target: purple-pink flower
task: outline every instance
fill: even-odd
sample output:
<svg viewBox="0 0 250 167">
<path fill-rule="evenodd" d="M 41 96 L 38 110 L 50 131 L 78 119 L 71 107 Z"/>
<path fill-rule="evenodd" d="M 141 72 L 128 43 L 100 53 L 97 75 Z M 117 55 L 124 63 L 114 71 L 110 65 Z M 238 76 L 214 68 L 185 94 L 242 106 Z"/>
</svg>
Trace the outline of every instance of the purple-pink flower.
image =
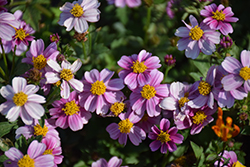
<svg viewBox="0 0 250 167">
<path fill-rule="evenodd" d="M 149 133 L 151 129 L 152 126 L 156 124 L 159 124 L 160 121 L 162 116 L 161 115 L 154 117 L 149 117 L 147 113 L 145 113 L 139 122 L 135 124 L 137 126 L 141 128 L 147 133 Z"/>
<path fill-rule="evenodd" d="M 151 79 L 149 83 L 135 89 L 133 91 L 130 95 L 130 101 L 132 108 L 132 110 L 136 112 L 135 113 L 139 115 L 143 115 L 145 110 L 146 110 L 148 115 L 152 117 L 160 115 L 161 111 L 160 107 L 158 106 L 161 100 L 169 95 L 169 92 L 167 84 L 159 84 L 162 82 L 163 78 L 163 73 L 156 69 L 150 72 Z"/>
<path fill-rule="evenodd" d="M 214 167 L 222 167 L 220 166 L 227 167 L 246 167 L 243 165 L 238 161 L 236 153 L 234 151 L 230 151 L 224 150 L 223 152 L 223 156 L 221 152 L 218 156 L 222 156 L 222 158 L 221 158 L 219 166 L 218 165 L 219 161 L 217 161 L 214 163 Z M 223 165 L 225 161 L 226 158 L 226 160 L 229 159 L 229 162 L 225 165 Z"/>
<path fill-rule="evenodd" d="M 57 62 L 51 59 L 50 58 L 47 62 L 47 64 L 55 71 L 50 72 L 46 72 L 45 76 L 47 81 L 45 82 L 48 84 L 54 84 L 61 85 L 60 87 L 61 91 L 60 94 L 62 98 L 67 99 L 69 98 L 70 94 L 70 86 L 75 90 L 79 92 L 82 92 L 83 90 L 83 86 L 82 82 L 74 78 L 74 73 L 76 73 L 80 68 L 82 64 L 81 60 L 79 59 L 78 59 L 72 64 L 66 60 L 63 60 L 61 64 L 61 68 L 60 66 Z M 62 79 L 62 83 L 61 81 Z"/>
<path fill-rule="evenodd" d="M 59 35 L 58 34 L 57 32 L 56 34 L 54 34 L 50 35 L 50 40 L 51 42 L 55 42 L 58 43 L 60 39 Z"/>
<path fill-rule="evenodd" d="M 97 114 L 106 115 L 111 105 L 120 100 L 125 98 L 123 93 L 121 91 L 124 87 L 123 81 L 120 78 L 112 79 L 111 78 L 114 74 L 115 73 L 107 69 L 103 69 L 100 73 L 98 70 L 94 69 L 89 72 L 87 70 L 85 73 L 82 81 L 84 86 L 84 90 L 83 91 L 80 95 L 80 105 L 86 109 L 86 110 L 94 113 L 95 109 Z"/>
<path fill-rule="evenodd" d="M 88 121 L 91 117 L 92 116 L 90 112 L 86 111 L 84 108 L 79 105 L 79 100 L 78 95 L 76 91 L 72 91 L 74 92 L 71 92 L 69 98 L 67 99 L 62 98 L 62 99 L 54 101 L 52 104 L 52 105 L 54 108 L 49 109 L 50 115 L 52 116 L 51 119 L 56 119 L 55 124 L 55 125 L 60 127 L 63 129 L 70 127 L 70 129 L 74 131 L 81 130 L 83 127 L 83 125 L 88 123 Z"/>
<path fill-rule="evenodd" d="M 118 116 L 121 120 L 118 124 L 116 123 L 112 123 L 109 125 L 108 125 L 106 129 L 109 134 L 111 138 L 115 140 L 118 139 L 118 142 L 123 145 L 126 145 L 127 141 L 127 137 L 129 137 L 130 141 L 135 145 L 138 146 L 146 137 L 146 133 L 139 127 L 134 124 L 138 122 L 139 122 L 141 118 L 137 115 L 136 115 L 132 112 L 125 112 L 127 113 L 122 113 Z"/>
<path fill-rule="evenodd" d="M 170 129 L 170 121 L 167 119 L 163 118 L 160 122 L 160 129 L 155 125 L 151 128 L 152 132 L 149 133 L 148 138 L 149 138 L 155 141 L 151 142 L 149 146 L 151 150 L 153 152 L 159 149 L 160 148 L 161 153 L 165 154 L 168 152 L 166 151 L 173 152 L 178 149 L 177 148 L 176 143 L 180 145 L 183 141 L 184 137 L 180 134 L 177 133 L 178 131 L 179 130 L 175 127 L 171 127 Z"/>
<path fill-rule="evenodd" d="M 91 165 L 91 167 L 120 167 L 122 163 L 122 159 L 117 158 L 119 157 L 113 156 L 108 162 L 103 158 L 101 158 L 95 162 L 94 161 Z"/>
<path fill-rule="evenodd" d="M 67 27 L 66 30 L 66 31 L 70 31 L 74 26 L 75 31 L 76 31 L 79 33 L 83 33 L 87 31 L 88 29 L 88 23 L 86 22 L 96 22 L 99 20 L 100 16 L 100 11 L 96 8 L 98 8 L 100 4 L 98 1 L 99 0 L 80 0 L 76 1 L 73 1 L 73 3 L 66 2 L 60 9 L 62 12 L 60 15 L 60 19 L 58 23 L 59 25 Z"/>
<path fill-rule="evenodd" d="M 120 60 L 117 62 L 120 67 L 125 68 L 119 72 L 119 77 L 123 79 L 125 84 L 131 89 L 134 89 L 139 86 L 143 86 L 146 84 L 148 84 L 151 79 L 150 72 L 151 71 L 153 70 L 161 67 L 160 60 L 157 56 L 152 56 L 151 57 L 152 53 L 147 52 L 143 49 L 138 55 L 134 54 L 130 56 L 122 56 Z"/>
<path fill-rule="evenodd" d="M 125 7 L 126 5 L 131 8 L 140 6 L 141 4 L 141 0 L 114 0 L 114 3 L 116 7 Z"/>
<path fill-rule="evenodd" d="M 7 4 L 9 2 L 6 0 L 0 0 L 0 12 L 6 12 L 9 11 L 5 8 L 1 6 L 3 6 Z"/>
<path fill-rule="evenodd" d="M 37 140 L 33 140 L 35 141 L 32 141 L 28 148 L 27 153 L 28 154 L 23 155 L 23 153 L 21 151 L 14 147 L 11 147 L 7 152 L 6 150 L 5 154 L 9 159 L 4 162 L 4 166 L 7 167 L 27 166 L 31 166 L 40 167 L 44 166 L 49 167 L 54 167 L 54 156 L 49 154 L 43 155 L 43 154 L 46 149 L 46 145 L 43 143 L 39 143 Z"/>
<path fill-rule="evenodd" d="M 178 41 L 177 46 L 180 51 L 185 50 L 185 54 L 187 58 L 189 58 L 196 59 L 198 56 L 200 52 L 202 52 L 207 55 L 211 55 L 216 49 L 215 43 L 217 45 L 220 41 L 220 33 L 213 30 L 203 22 L 199 25 L 195 17 L 191 15 L 190 15 L 189 19 L 191 24 L 191 26 L 186 23 L 183 21 L 186 26 L 187 27 L 181 27 L 176 30 L 175 35 L 179 37 L 181 37 L 182 38 Z"/>
<path fill-rule="evenodd" d="M 238 88 L 242 86 L 242 84 L 244 84 L 244 88 L 246 92 L 249 92 L 250 90 L 250 51 L 244 50 L 241 53 L 241 63 L 236 59 L 233 57 L 226 57 L 222 63 L 221 64 L 225 71 L 227 71 L 229 74 L 223 77 L 221 81 L 221 82 L 223 85 L 225 91 L 230 91 Z"/>
<path fill-rule="evenodd" d="M 38 86 L 31 84 L 27 85 L 27 80 L 21 77 L 14 77 L 12 81 L 12 86 L 8 85 L 7 86 L 3 86 L 0 90 L 1 95 L 8 100 L 0 105 L 0 113 L 7 116 L 5 117 L 11 122 L 15 121 L 20 116 L 22 120 L 26 125 L 30 125 L 32 124 L 34 119 L 39 119 L 44 115 L 45 111 L 43 107 L 40 103 L 44 103 L 46 102 L 44 97 L 35 93 L 39 90 L 39 86 Z"/>
<path fill-rule="evenodd" d="M 215 30 L 220 30 L 220 32 L 224 35 L 228 35 L 228 33 L 232 33 L 233 31 L 233 29 L 230 23 L 231 22 L 237 22 L 239 19 L 235 17 L 231 17 L 235 14 L 232 11 L 231 7 L 226 7 L 226 8 L 221 4 L 217 7 L 218 6 L 214 3 L 210 5 L 203 7 L 206 8 L 200 11 L 201 16 L 207 17 L 202 21 L 205 23 L 212 29 Z"/>
</svg>

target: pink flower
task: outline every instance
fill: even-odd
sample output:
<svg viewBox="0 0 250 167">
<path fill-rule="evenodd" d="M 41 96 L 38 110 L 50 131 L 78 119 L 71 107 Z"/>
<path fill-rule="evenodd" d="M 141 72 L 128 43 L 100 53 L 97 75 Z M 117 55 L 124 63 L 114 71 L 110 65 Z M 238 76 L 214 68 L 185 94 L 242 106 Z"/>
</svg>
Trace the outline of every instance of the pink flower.
<svg viewBox="0 0 250 167">
<path fill-rule="evenodd" d="M 33 65 L 35 69 L 41 70 L 45 68 L 48 68 L 47 63 L 47 62 L 49 59 L 56 60 L 56 58 L 59 53 L 58 49 L 57 51 L 57 46 L 55 42 L 50 44 L 44 51 L 44 43 L 42 39 L 38 39 L 37 41 L 35 40 L 34 39 L 31 43 L 30 50 L 26 52 L 26 57 L 22 59 L 22 63 L 25 63 Z"/>
<path fill-rule="evenodd" d="M 146 137 L 146 133 L 139 127 L 134 124 L 141 120 L 141 118 L 133 113 L 134 112 L 125 112 L 127 113 L 122 113 L 118 116 L 121 120 L 118 124 L 116 123 L 111 123 L 111 124 L 107 126 L 106 130 L 109 134 L 111 138 L 115 140 L 118 139 L 118 142 L 121 144 L 126 145 L 127 141 L 127 137 L 128 135 L 130 140 L 134 145 L 138 146 Z"/>
<path fill-rule="evenodd" d="M 53 167 L 54 165 L 54 156 L 53 156 L 49 154 L 43 155 L 44 151 L 46 150 L 46 146 L 44 143 L 40 143 L 36 140 L 32 141 L 28 148 L 27 153 L 28 154 L 23 155 L 23 153 L 16 148 L 15 147 L 11 147 L 8 151 L 5 152 L 5 154 L 9 159 L 4 162 L 4 166 L 7 167 L 27 166 L 33 166 L 40 167 L 44 166 L 49 167 Z"/>
<path fill-rule="evenodd" d="M 191 15 L 190 15 L 189 19 L 191 23 L 191 26 L 187 24 L 183 21 L 186 26 L 187 27 L 181 27 L 176 30 L 175 35 L 182 38 L 178 41 L 177 46 L 180 51 L 185 50 L 185 54 L 187 58 L 189 58 L 196 59 L 198 56 L 200 52 L 202 52 L 207 55 L 211 55 L 216 49 L 215 43 L 217 45 L 220 41 L 220 33 L 215 31 L 211 29 L 206 25 L 203 22 L 199 25 L 195 17 Z"/>
<path fill-rule="evenodd" d="M 66 2 L 60 9 L 62 12 L 60 15 L 60 19 L 58 23 L 59 25 L 67 27 L 66 31 L 70 31 L 74 26 L 75 31 L 76 31 L 79 33 L 83 33 L 87 31 L 88 29 L 88 23 L 86 22 L 96 22 L 99 20 L 100 16 L 100 12 L 97 8 L 99 7 L 100 3 L 96 0 L 80 0 L 76 1 L 73 1 L 73 3 Z"/>
<path fill-rule="evenodd" d="M 235 17 L 231 17 L 235 14 L 232 11 L 231 7 L 226 7 L 226 8 L 221 4 L 217 7 L 218 6 L 214 3 L 210 5 L 203 7 L 206 9 L 201 10 L 200 13 L 202 16 L 207 17 L 202 21 L 205 23 L 212 29 L 215 30 L 220 30 L 220 32 L 224 35 L 228 35 L 228 33 L 232 33 L 233 31 L 233 29 L 230 23 L 228 22 L 237 22 L 239 19 Z"/>
<path fill-rule="evenodd" d="M 152 126 L 156 124 L 160 124 L 159 123 L 161 119 L 161 115 L 154 117 L 149 117 L 147 113 L 145 113 L 139 122 L 135 124 L 137 126 L 144 130 L 146 133 L 149 133 L 151 129 Z"/>
<path fill-rule="evenodd" d="M 44 155 L 45 155 L 49 154 L 54 156 L 54 166 L 52 167 L 57 167 L 58 164 L 61 164 L 64 156 L 60 154 L 62 154 L 62 149 L 60 145 L 61 145 L 60 140 L 59 142 L 56 138 L 52 137 L 49 137 L 42 139 L 42 141 L 40 141 L 46 145 L 46 149 L 43 154 Z"/>
<path fill-rule="evenodd" d="M 11 41 L 13 36 L 15 35 L 15 29 L 13 28 L 18 28 L 20 26 L 20 22 L 16 20 L 15 16 L 13 14 L 6 12 L 1 12 L 0 15 L 0 38 L 5 40 L 7 41 Z"/>
<path fill-rule="evenodd" d="M 56 129 L 56 126 L 52 125 L 54 124 L 54 120 L 48 120 L 44 119 L 45 122 L 43 127 L 41 126 L 38 120 L 34 120 L 34 123 L 32 125 L 28 125 L 22 126 L 17 129 L 15 133 L 16 133 L 16 137 L 14 138 L 18 139 L 22 134 L 26 139 L 27 140 L 33 136 L 37 136 L 42 135 L 44 139 L 45 138 L 52 137 L 57 139 L 59 141 L 60 139 L 59 134 Z"/>
<path fill-rule="evenodd" d="M 180 134 L 176 133 L 178 132 L 178 129 L 175 127 L 171 127 L 170 129 L 170 123 L 168 119 L 163 118 L 160 122 L 160 129 L 155 125 L 151 128 L 152 132 L 149 133 L 148 138 L 149 138 L 156 141 L 151 142 L 149 146 L 152 152 L 153 150 L 153 152 L 159 149 L 161 149 L 161 153 L 165 154 L 168 152 L 166 151 L 173 152 L 178 149 L 177 148 L 176 143 L 180 145 L 183 141 L 184 137 Z"/>
<path fill-rule="evenodd" d="M 143 86 L 146 84 L 148 84 L 151 79 L 150 72 L 154 69 L 161 67 L 160 60 L 157 56 L 151 56 L 152 54 L 143 50 L 138 54 L 134 54 L 130 56 L 122 56 L 120 60 L 117 62 L 120 67 L 124 68 L 123 70 L 119 72 L 119 77 L 123 79 L 125 84 L 131 89 L 135 89 L 138 86 Z"/>
<path fill-rule="evenodd" d="M 141 0 L 113 0 L 116 2 L 114 2 L 116 7 L 125 7 L 126 5 L 131 8 L 137 7 L 141 5 Z"/>
<path fill-rule="evenodd" d="M 148 115 L 152 117 L 160 115 L 161 110 L 159 106 L 158 106 L 161 100 L 169 95 L 169 91 L 167 85 L 168 84 L 159 84 L 162 82 L 163 78 L 163 73 L 155 69 L 150 73 L 151 79 L 149 83 L 144 85 L 144 86 L 136 88 L 130 95 L 130 101 L 132 108 L 132 110 L 136 112 L 135 113 L 139 115 L 143 115 L 145 110 L 146 110 Z"/>
<path fill-rule="evenodd" d="M 50 58 L 47 62 L 47 64 L 55 71 L 51 72 L 46 72 L 45 76 L 47 80 L 46 84 L 52 84 L 56 83 L 59 85 L 61 84 L 60 90 L 61 88 L 61 92 L 60 94 L 62 98 L 67 99 L 69 98 L 70 94 L 70 89 L 69 85 L 75 90 L 79 92 L 82 92 L 83 90 L 83 86 L 82 82 L 74 78 L 74 73 L 76 73 L 80 68 L 82 64 L 81 60 L 79 59 L 78 59 L 71 65 L 68 61 L 64 60 L 62 61 L 61 68 L 60 66 L 57 62 L 51 59 Z M 60 80 L 62 80 L 62 84 L 61 82 Z"/>
<path fill-rule="evenodd" d="M 234 151 L 230 151 L 224 150 L 223 155 L 220 155 L 223 153 L 221 153 L 217 156 L 222 156 L 222 157 L 220 161 L 220 162 L 219 167 L 223 166 L 224 167 L 247 167 L 243 165 L 238 161 L 236 153 Z M 225 159 L 229 159 L 229 162 L 225 165 L 223 165 L 225 161 Z M 217 160 L 214 164 L 214 167 L 218 167 L 218 163 L 219 163 Z"/>
<path fill-rule="evenodd" d="M 94 69 L 89 72 L 85 72 L 84 76 L 82 81 L 84 86 L 84 90 L 80 95 L 80 105 L 86 109 L 87 111 L 94 112 L 96 109 L 96 112 L 99 116 L 99 114 L 103 115 L 107 114 L 108 111 L 111 105 L 118 101 L 125 98 L 123 94 L 120 90 L 124 88 L 124 85 L 122 79 L 118 78 L 114 79 L 110 79 L 114 74 L 114 72 L 107 70 L 109 69 L 103 69 L 99 74 L 99 70 Z"/>
<path fill-rule="evenodd" d="M 82 107 L 80 107 L 79 102 L 78 95 L 76 91 L 72 91 L 74 92 L 71 92 L 69 98 L 67 99 L 62 98 L 62 99 L 54 101 L 52 104 L 52 105 L 54 108 L 49 109 L 50 115 L 52 116 L 51 119 L 57 119 L 55 123 L 55 125 L 60 127 L 63 129 L 70 127 L 71 130 L 76 131 L 82 129 L 84 124 L 87 124 L 89 119 L 91 118 L 91 113 L 87 111 Z"/>
<path fill-rule="evenodd" d="M 20 116 L 22 120 L 26 125 L 30 125 L 32 124 L 34 119 L 39 119 L 43 116 L 45 111 L 43 107 L 40 103 L 44 103 L 46 102 L 44 97 L 39 95 L 35 94 L 39 89 L 39 87 L 32 84 L 27 85 L 27 81 L 24 78 L 20 77 L 17 77 L 13 78 L 12 83 L 13 87 L 9 85 L 5 86 L 1 88 L 0 92 L 3 97 L 7 99 L 8 100 L 0 105 L 0 112 L 4 115 L 6 115 L 6 118 L 11 122 L 15 121 L 18 117 L 19 116 Z"/>
<path fill-rule="evenodd" d="M 117 158 L 119 157 L 113 156 L 108 162 L 103 158 L 101 158 L 95 162 L 94 161 L 91 165 L 91 167 L 120 167 L 122 163 L 122 159 Z"/>
<path fill-rule="evenodd" d="M 58 34 L 57 32 L 56 34 L 50 35 L 50 40 L 51 42 L 55 42 L 58 43 L 60 39 L 59 35 Z"/>
</svg>

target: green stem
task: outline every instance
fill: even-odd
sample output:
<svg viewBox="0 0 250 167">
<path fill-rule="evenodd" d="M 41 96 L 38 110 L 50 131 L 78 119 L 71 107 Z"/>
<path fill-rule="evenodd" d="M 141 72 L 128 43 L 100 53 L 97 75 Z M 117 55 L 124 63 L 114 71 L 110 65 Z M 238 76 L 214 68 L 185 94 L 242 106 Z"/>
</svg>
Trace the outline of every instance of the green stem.
<svg viewBox="0 0 250 167">
<path fill-rule="evenodd" d="M 53 13 L 52 13 L 48 10 L 39 4 L 36 4 L 35 7 L 48 17 L 51 18 L 53 15 Z"/>
<path fill-rule="evenodd" d="M 3 46 L 1 38 L 0 40 L 0 46 L 1 44 L 2 53 L 4 61 L 5 67 L 5 71 L 7 75 L 5 75 L 5 78 L 8 83 L 8 65 L 6 56 Z"/>
<path fill-rule="evenodd" d="M 84 41 L 82 41 L 82 45 L 84 57 L 85 62 L 87 59 L 87 54 Z"/>
<path fill-rule="evenodd" d="M 92 47 L 92 36 L 89 32 L 88 36 L 89 44 L 89 53 L 91 53 Z"/>
<path fill-rule="evenodd" d="M 15 46 L 13 54 L 12 65 L 12 66 L 10 74 L 10 77 L 12 77 L 14 71 L 15 65 L 15 61 L 16 53 L 15 55 L 16 49 L 16 44 Z"/>
<path fill-rule="evenodd" d="M 165 72 L 163 81 L 164 83 L 167 77 L 168 73 L 170 70 L 171 69 L 173 68 L 173 65 L 169 66 L 167 66 Z"/>
<path fill-rule="evenodd" d="M 25 1 L 13 2 L 13 0 L 12 0 L 10 4 L 6 6 L 9 7 L 15 6 L 24 5 L 28 3 L 28 2 Z"/>
<path fill-rule="evenodd" d="M 60 88 L 60 86 L 59 86 L 54 89 L 54 90 L 49 96 L 46 100 L 46 104 L 45 102 L 44 106 L 48 105 L 50 101 L 53 97 L 58 91 Z"/>
<path fill-rule="evenodd" d="M 147 32 L 150 24 L 151 18 L 151 8 L 152 10 L 151 6 L 147 8 L 147 19 L 145 29 L 144 27 L 145 31 L 144 44 L 146 45 L 148 41 L 148 33 Z"/>
<path fill-rule="evenodd" d="M 5 73 L 1 67 L 0 68 L 0 72 L 5 79 L 5 76 L 6 78 Z"/>
</svg>

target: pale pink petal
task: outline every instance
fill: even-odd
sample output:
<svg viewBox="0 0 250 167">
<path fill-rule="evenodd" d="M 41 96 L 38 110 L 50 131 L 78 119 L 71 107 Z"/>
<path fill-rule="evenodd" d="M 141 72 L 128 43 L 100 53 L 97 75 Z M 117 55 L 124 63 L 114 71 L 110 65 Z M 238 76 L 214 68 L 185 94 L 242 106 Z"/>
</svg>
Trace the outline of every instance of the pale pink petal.
<svg viewBox="0 0 250 167">
<path fill-rule="evenodd" d="M 241 64 L 236 58 L 232 57 L 226 57 L 222 63 L 221 64 L 224 69 L 225 70 L 230 73 L 234 74 L 238 74 L 240 70 L 243 66 Z"/>
<path fill-rule="evenodd" d="M 116 63 L 121 67 L 125 69 L 130 70 L 131 70 L 131 65 L 133 64 L 133 60 L 128 56 L 122 56 L 121 59 Z"/>
<path fill-rule="evenodd" d="M 224 90 L 228 91 L 232 91 L 231 90 L 239 88 L 243 83 L 244 81 L 241 77 L 233 74 L 229 74 L 222 78 L 221 83 L 223 84 Z"/>
<path fill-rule="evenodd" d="M 21 91 L 24 91 L 25 87 L 26 87 L 27 83 L 26 79 L 22 77 L 15 77 L 14 79 L 13 77 L 12 83 L 13 89 L 15 93 L 17 93 Z"/>
<path fill-rule="evenodd" d="M 68 81 L 70 85 L 73 89 L 78 91 L 81 92 L 83 91 L 83 83 L 80 81 L 76 79 L 72 78 L 72 79 Z"/>
<path fill-rule="evenodd" d="M 42 105 L 39 104 L 34 102 L 28 102 L 24 105 L 24 109 L 28 112 L 29 115 L 35 119 L 39 119 L 44 115 L 45 111 Z"/>
<path fill-rule="evenodd" d="M 39 143 L 37 142 L 39 141 L 36 140 L 32 141 L 28 148 L 27 152 L 30 157 L 30 158 L 34 159 L 43 154 L 46 148 L 46 145 L 43 143 Z"/>
<path fill-rule="evenodd" d="M 198 45 L 198 42 L 194 40 L 194 41 L 189 42 L 189 43 L 186 50 L 185 49 L 185 54 L 187 58 L 189 58 L 196 59 L 198 56 L 200 52 L 200 49 Z"/>
<path fill-rule="evenodd" d="M 127 141 L 127 134 L 125 133 L 121 133 L 121 135 L 119 137 L 118 142 L 123 145 L 126 145 Z"/>
<path fill-rule="evenodd" d="M 159 149 L 161 145 L 161 142 L 158 140 L 154 140 L 156 141 L 151 142 L 149 146 L 152 152 L 153 150 L 153 152 Z"/>
<path fill-rule="evenodd" d="M 39 90 L 39 86 L 30 84 L 26 86 L 23 92 L 27 95 L 28 95 L 28 96 L 33 94 L 37 92 Z"/>
<path fill-rule="evenodd" d="M 8 100 L 12 100 L 13 97 L 15 93 L 13 89 L 10 85 L 5 85 L 7 86 L 3 86 L 0 90 L 2 96 Z"/>
<path fill-rule="evenodd" d="M 49 167 L 54 167 L 55 163 L 54 165 L 54 156 L 50 154 L 45 154 L 47 155 L 42 155 L 36 158 L 35 161 L 35 167 L 46 167 L 44 166 Z"/>
<path fill-rule="evenodd" d="M 40 95 L 34 94 L 32 94 L 28 96 L 28 101 L 27 102 L 41 103 L 45 103 L 46 101 L 44 97 Z"/>
<path fill-rule="evenodd" d="M 15 147 L 11 147 L 8 151 L 5 151 L 5 155 L 11 160 L 13 161 L 17 161 L 21 159 L 23 157 L 23 153 L 16 148 Z"/>
<path fill-rule="evenodd" d="M 76 18 L 74 18 L 79 20 L 76 20 L 75 22 L 74 29 L 79 33 L 83 33 L 87 31 L 88 29 L 88 24 L 84 17 L 82 17 L 78 18 L 80 19 Z"/>
<path fill-rule="evenodd" d="M 244 67 L 250 67 L 250 51 L 244 50 L 241 52 L 241 62 Z"/>
<path fill-rule="evenodd" d="M 49 59 L 48 58 L 47 63 L 51 68 L 57 72 L 60 72 L 62 69 L 59 64 L 55 61 L 51 59 Z"/>
<path fill-rule="evenodd" d="M 107 90 L 118 91 L 124 88 L 123 80 L 118 78 L 114 79 L 112 79 L 108 82 L 105 84 Z"/>
<path fill-rule="evenodd" d="M 80 59 L 78 59 L 75 61 L 74 62 L 69 68 L 70 69 L 72 73 L 76 73 L 80 68 L 82 65 L 82 63 Z"/>
<path fill-rule="evenodd" d="M 46 72 L 45 76 L 46 78 L 46 83 L 51 84 L 58 82 L 60 79 L 60 77 L 58 73 L 50 72 Z"/>
<path fill-rule="evenodd" d="M 162 109 L 166 110 L 170 110 L 173 111 L 177 109 L 177 103 L 175 99 L 171 97 L 167 97 L 165 98 L 161 101 L 159 105 Z"/>
<path fill-rule="evenodd" d="M 111 124 L 107 126 L 106 130 L 110 135 L 111 138 L 115 140 L 119 137 L 120 133 L 119 127 L 118 124 L 114 123 L 111 123 Z"/>
<path fill-rule="evenodd" d="M 105 68 L 106 69 L 103 69 L 100 73 L 100 81 L 103 81 L 105 84 L 106 86 L 106 84 L 111 78 L 114 74 L 114 72 L 109 70 Z"/>
<path fill-rule="evenodd" d="M 62 98 L 67 99 L 69 98 L 70 94 L 70 89 L 69 85 L 67 81 L 63 80 L 60 88 L 61 90 L 60 94 Z"/>
<path fill-rule="evenodd" d="M 27 125 L 31 125 L 32 124 L 34 119 L 29 115 L 25 109 L 24 109 L 20 112 L 20 116 L 23 122 Z"/>
<path fill-rule="evenodd" d="M 94 112 L 96 108 L 97 102 L 97 96 L 95 95 L 90 95 L 86 100 L 84 106 L 85 110 L 87 111 Z"/>
<path fill-rule="evenodd" d="M 68 123 L 71 130 L 75 131 L 79 130 L 83 128 L 83 124 L 81 118 L 78 116 L 80 115 L 74 114 L 68 117 Z"/>
<path fill-rule="evenodd" d="M 61 116 L 56 120 L 55 125 L 63 129 L 66 129 L 69 125 L 68 126 L 68 121 L 67 120 L 68 116 Z"/>
<path fill-rule="evenodd" d="M 18 117 L 21 111 L 21 107 L 19 106 L 13 106 L 8 112 L 6 116 L 7 119 L 11 122 L 12 122 L 16 120 L 17 120 Z"/>
</svg>

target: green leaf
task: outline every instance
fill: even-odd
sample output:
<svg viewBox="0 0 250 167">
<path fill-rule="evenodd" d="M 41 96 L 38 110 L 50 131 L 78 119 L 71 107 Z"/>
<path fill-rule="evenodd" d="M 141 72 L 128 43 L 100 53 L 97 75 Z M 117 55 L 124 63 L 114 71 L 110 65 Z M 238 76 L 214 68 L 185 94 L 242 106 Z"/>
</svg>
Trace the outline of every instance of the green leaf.
<svg viewBox="0 0 250 167">
<path fill-rule="evenodd" d="M 28 6 L 24 12 L 23 14 L 23 18 L 26 22 L 26 23 L 31 25 L 31 27 L 37 31 L 39 28 L 39 22 L 41 18 L 41 13 L 38 9 L 33 6 Z"/>
<path fill-rule="evenodd" d="M 122 22 L 125 26 L 128 21 L 128 17 L 129 18 L 127 14 L 127 7 L 122 7 L 124 8 L 117 8 L 116 10 L 116 14 L 117 18 L 119 18 L 121 22 Z"/>
<path fill-rule="evenodd" d="M 86 163 L 85 162 L 81 160 L 82 161 L 77 162 L 73 167 L 87 167 Z"/>
<path fill-rule="evenodd" d="M 14 126 L 16 125 L 17 121 L 16 121 L 12 123 L 6 122 L 0 122 L 0 137 L 1 137 L 9 133 L 13 127 Z"/>
<path fill-rule="evenodd" d="M 204 165 L 205 157 L 204 153 L 201 153 L 200 160 L 198 166 L 199 167 L 205 166 Z"/>
<path fill-rule="evenodd" d="M 202 77 L 206 78 L 207 72 L 211 66 L 209 62 L 209 59 L 210 57 L 206 55 L 202 54 L 200 54 L 198 58 L 192 61 L 194 65 L 194 67 L 195 65 L 197 69 L 201 72 L 202 76 Z"/>
<path fill-rule="evenodd" d="M 7 160 L 10 159 L 5 155 L 1 155 L 0 158 L 0 162 L 2 162 L 2 163 Z"/>
<path fill-rule="evenodd" d="M 200 80 L 200 77 L 203 75 L 201 73 L 197 72 L 190 72 L 189 74 L 193 79 L 194 77 L 195 82 L 196 81 Z"/>
<path fill-rule="evenodd" d="M 203 153 L 203 148 L 194 143 L 195 142 L 190 141 L 191 146 L 194 152 L 196 158 L 199 159 Z"/>
<path fill-rule="evenodd" d="M 0 138 L 0 148 L 2 151 L 6 151 L 9 150 L 11 143 L 10 145 L 11 141 L 8 139 L 6 139 Z"/>
</svg>

